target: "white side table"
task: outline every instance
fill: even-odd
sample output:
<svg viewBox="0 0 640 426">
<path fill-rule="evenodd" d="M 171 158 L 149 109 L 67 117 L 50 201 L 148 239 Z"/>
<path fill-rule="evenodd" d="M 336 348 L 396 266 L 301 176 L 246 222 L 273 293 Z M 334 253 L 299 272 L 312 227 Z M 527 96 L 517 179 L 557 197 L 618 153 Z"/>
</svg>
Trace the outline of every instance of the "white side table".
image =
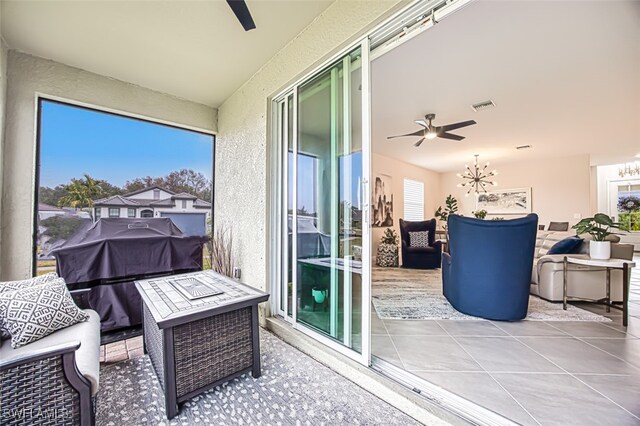
<svg viewBox="0 0 640 426">
<path fill-rule="evenodd" d="M 635 262 L 628 260 L 611 258 L 613 259 L 604 260 L 588 258 L 576 258 L 564 256 L 563 279 L 563 309 L 567 310 L 567 301 L 572 300 L 577 300 L 590 301 L 603 304 L 607 307 L 607 312 L 610 312 L 610 308 L 622 310 L 623 314 L 623 326 L 627 326 L 628 320 L 628 304 L 630 280 L 630 272 L 631 268 L 635 267 Z M 607 269 L 606 270 L 606 298 L 599 300 L 592 300 L 573 298 L 568 297 L 567 293 L 568 263 Z M 611 269 L 621 269 L 623 272 L 623 303 L 622 307 L 616 305 L 611 302 L 610 294 L 611 278 Z"/>
</svg>

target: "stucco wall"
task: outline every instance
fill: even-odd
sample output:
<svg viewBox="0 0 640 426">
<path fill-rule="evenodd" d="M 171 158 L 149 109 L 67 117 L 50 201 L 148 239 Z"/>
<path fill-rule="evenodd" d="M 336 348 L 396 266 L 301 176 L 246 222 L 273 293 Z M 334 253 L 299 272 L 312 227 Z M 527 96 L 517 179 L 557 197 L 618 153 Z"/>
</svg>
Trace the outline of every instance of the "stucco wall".
<svg viewBox="0 0 640 426">
<path fill-rule="evenodd" d="M 532 211 L 538 214 L 540 224 L 548 225 L 550 221 L 566 221 L 573 225 L 580 219 L 574 217 L 575 213 L 587 218 L 591 213 L 591 171 L 589 155 L 578 156 L 553 158 L 537 161 L 516 163 L 498 164 L 491 163 L 491 167 L 496 169 L 499 173 L 495 179 L 499 185 L 495 189 L 501 189 L 532 187 Z M 465 197 L 465 189 L 455 186 L 462 181 L 456 176 L 456 172 L 442 174 L 441 201 L 443 205 L 447 195 L 452 194 L 458 199 L 460 212 L 469 217 L 475 209 L 475 200 L 473 196 Z"/>
<path fill-rule="evenodd" d="M 216 131 L 217 113 L 216 109 L 184 100 L 51 61 L 10 50 L 8 57 L 8 78 L 6 112 L 5 143 L 3 151 L 3 163 L 2 244 L 2 255 L 0 265 L 0 279 L 15 279 L 27 277 L 31 274 L 34 171 L 35 167 L 36 93 L 59 97 L 110 109 L 210 131 Z"/>
<path fill-rule="evenodd" d="M 397 0 L 383 1 L 360 1 L 338 0 L 328 8 L 305 29 L 266 64 L 219 108 L 218 134 L 216 155 L 215 212 L 217 223 L 229 226 L 232 231 L 237 251 L 237 263 L 243 270 L 243 281 L 257 288 L 266 289 L 267 214 L 268 186 L 267 166 L 268 150 L 268 128 L 267 124 L 268 98 L 313 65 L 387 14 L 401 2 Z"/>
</svg>

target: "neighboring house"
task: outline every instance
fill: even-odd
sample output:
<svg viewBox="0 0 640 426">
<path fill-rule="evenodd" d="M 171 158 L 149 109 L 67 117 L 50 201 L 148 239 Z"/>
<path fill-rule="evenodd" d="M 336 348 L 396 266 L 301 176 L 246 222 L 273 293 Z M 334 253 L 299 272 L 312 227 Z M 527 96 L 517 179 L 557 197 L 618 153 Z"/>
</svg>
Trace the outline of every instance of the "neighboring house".
<svg viewBox="0 0 640 426">
<path fill-rule="evenodd" d="M 67 212 L 60 208 L 39 202 L 38 207 L 38 217 L 40 221 L 47 219 L 54 216 L 63 216 L 67 214 Z"/>
<path fill-rule="evenodd" d="M 175 193 L 162 187 L 154 186 L 123 195 L 117 195 L 94 201 L 94 221 L 103 218 L 143 218 L 166 217 L 171 219 L 186 235 L 205 235 L 207 218 L 211 215 L 211 203 L 200 199 L 193 195 L 186 193 Z"/>
</svg>

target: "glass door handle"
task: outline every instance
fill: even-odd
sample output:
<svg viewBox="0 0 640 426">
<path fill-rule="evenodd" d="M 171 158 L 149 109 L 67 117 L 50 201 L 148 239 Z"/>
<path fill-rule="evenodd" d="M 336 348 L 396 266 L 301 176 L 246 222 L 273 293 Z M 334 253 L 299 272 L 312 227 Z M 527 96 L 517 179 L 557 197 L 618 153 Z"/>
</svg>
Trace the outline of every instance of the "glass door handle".
<svg viewBox="0 0 640 426">
<path fill-rule="evenodd" d="M 369 200 L 370 198 L 368 192 L 368 183 L 369 185 L 368 179 L 364 178 L 362 181 L 362 187 L 363 209 L 363 217 L 364 215 L 363 221 L 364 225 L 368 228 L 370 219 L 369 208 L 370 207 Z"/>
</svg>

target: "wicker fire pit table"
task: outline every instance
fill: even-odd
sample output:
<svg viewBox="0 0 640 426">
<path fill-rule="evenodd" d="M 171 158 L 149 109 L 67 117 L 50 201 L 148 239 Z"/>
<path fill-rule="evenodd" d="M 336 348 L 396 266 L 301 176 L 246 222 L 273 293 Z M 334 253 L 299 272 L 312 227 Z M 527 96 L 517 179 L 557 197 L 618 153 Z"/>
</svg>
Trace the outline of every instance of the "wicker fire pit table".
<svg viewBox="0 0 640 426">
<path fill-rule="evenodd" d="M 261 375 L 257 304 L 268 300 L 268 294 L 211 271 L 198 272 L 136 281 L 136 286 L 142 298 L 143 310 L 144 345 L 164 392 L 167 418 L 171 419 L 178 414 L 179 404 L 207 390 L 248 372 L 255 378 Z"/>
</svg>

